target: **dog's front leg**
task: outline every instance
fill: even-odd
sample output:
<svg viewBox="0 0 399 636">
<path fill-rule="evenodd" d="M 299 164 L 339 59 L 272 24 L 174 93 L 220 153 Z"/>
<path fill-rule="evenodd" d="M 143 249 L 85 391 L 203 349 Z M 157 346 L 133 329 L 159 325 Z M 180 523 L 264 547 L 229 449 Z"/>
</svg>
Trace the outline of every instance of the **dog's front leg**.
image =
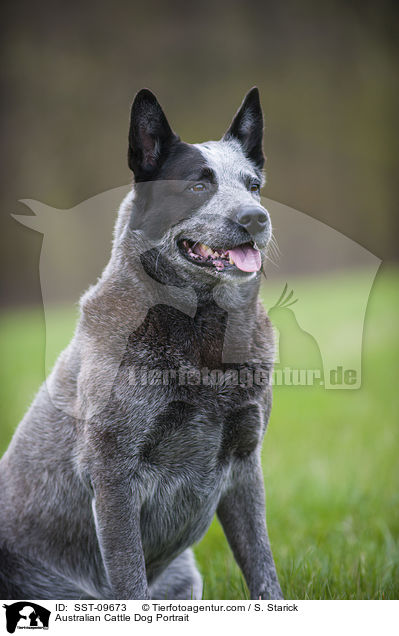
<svg viewBox="0 0 399 636">
<path fill-rule="evenodd" d="M 147 581 L 140 529 L 140 510 L 138 498 L 135 494 L 131 483 L 120 476 L 111 478 L 103 474 L 97 478 L 92 478 L 92 484 L 95 495 L 93 502 L 93 510 L 100 549 L 113 594 L 112 598 L 119 599 L 150 599 Z"/>
<path fill-rule="evenodd" d="M 229 486 L 219 501 L 217 513 L 236 560 L 243 573 L 250 591 L 251 599 L 279 599 L 283 598 L 277 575 L 266 528 L 265 513 L 265 501 L 262 470 L 259 457 L 253 453 L 249 458 L 238 460 L 233 469 L 232 478 Z"/>
</svg>

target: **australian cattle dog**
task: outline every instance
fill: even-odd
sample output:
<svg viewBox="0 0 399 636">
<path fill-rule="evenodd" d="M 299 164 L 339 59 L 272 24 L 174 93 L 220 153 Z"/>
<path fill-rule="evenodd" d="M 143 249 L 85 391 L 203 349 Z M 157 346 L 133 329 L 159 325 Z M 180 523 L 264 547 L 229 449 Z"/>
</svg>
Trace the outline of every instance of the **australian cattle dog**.
<svg viewBox="0 0 399 636">
<path fill-rule="evenodd" d="M 271 220 L 259 197 L 263 179 L 263 117 L 257 88 L 250 89 L 222 140 L 196 144 L 184 143 L 172 130 L 154 94 L 145 88 L 136 95 L 131 111 L 128 162 L 135 178 L 132 190 L 122 203 L 117 218 L 110 261 L 96 284 L 82 296 L 76 332 L 20 424 L 0 464 L 0 599 L 73 599 L 202 599 L 202 581 L 191 547 L 203 537 L 216 513 L 253 599 L 282 599 L 266 528 L 261 446 L 271 409 L 272 327 L 258 297 L 261 274 L 271 236 Z"/>
</svg>

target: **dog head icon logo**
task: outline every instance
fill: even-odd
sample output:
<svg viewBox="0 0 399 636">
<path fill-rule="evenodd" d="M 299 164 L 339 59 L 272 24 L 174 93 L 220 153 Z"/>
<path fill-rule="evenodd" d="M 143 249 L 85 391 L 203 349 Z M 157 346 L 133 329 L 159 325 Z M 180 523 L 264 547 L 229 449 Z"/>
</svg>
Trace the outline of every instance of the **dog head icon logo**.
<svg viewBox="0 0 399 636">
<path fill-rule="evenodd" d="M 9 633 L 14 633 L 17 627 L 22 627 L 25 629 L 48 629 L 49 619 L 51 612 L 45 608 L 29 601 L 21 601 L 8 605 L 4 604 L 3 606 L 6 611 L 6 628 Z"/>
</svg>

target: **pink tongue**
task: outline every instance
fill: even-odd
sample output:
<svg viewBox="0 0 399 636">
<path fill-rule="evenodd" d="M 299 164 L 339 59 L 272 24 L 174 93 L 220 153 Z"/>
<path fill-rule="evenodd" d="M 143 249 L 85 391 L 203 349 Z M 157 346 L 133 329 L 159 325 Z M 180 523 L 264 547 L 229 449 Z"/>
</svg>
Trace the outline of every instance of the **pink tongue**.
<svg viewBox="0 0 399 636">
<path fill-rule="evenodd" d="M 260 252 L 256 249 L 249 246 L 241 246 L 236 248 L 230 249 L 229 252 L 233 260 L 235 265 L 241 270 L 247 272 L 251 272 L 258 271 L 261 267 L 261 256 Z"/>
</svg>

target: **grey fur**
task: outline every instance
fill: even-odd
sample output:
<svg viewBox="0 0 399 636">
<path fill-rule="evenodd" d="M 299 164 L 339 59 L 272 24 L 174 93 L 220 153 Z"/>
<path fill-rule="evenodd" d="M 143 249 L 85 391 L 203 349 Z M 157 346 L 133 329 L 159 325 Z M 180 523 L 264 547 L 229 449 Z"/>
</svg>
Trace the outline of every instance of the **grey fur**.
<svg viewBox="0 0 399 636">
<path fill-rule="evenodd" d="M 215 369 L 228 362 L 249 369 L 271 370 L 274 350 L 271 325 L 257 298 L 261 273 L 234 278 L 201 269 L 185 261 L 176 248 L 176 240 L 182 228 L 191 235 L 200 232 L 204 243 L 230 231 L 234 205 L 254 198 L 245 190 L 240 174 L 256 170 L 233 139 L 197 146 L 218 177 L 215 195 L 192 216 L 170 227 L 159 240 L 150 242 L 141 231 L 128 226 L 140 187 L 122 203 L 116 225 L 111 259 L 100 280 L 81 298 L 79 322 L 74 336 L 20 424 L 0 464 L 0 594 L 1 598 L 111 598 L 126 599 L 201 598 L 202 584 L 190 546 L 201 539 L 217 512 L 237 561 L 247 581 L 252 598 L 282 598 L 267 535 L 260 451 L 271 407 L 271 385 L 252 388 L 142 385 L 132 381 L 132 370 L 147 367 L 196 370 L 205 366 Z M 157 280 L 158 271 L 148 272 L 141 258 L 155 248 L 177 275 L 168 282 Z M 266 250 L 270 226 L 260 247 Z"/>
</svg>

